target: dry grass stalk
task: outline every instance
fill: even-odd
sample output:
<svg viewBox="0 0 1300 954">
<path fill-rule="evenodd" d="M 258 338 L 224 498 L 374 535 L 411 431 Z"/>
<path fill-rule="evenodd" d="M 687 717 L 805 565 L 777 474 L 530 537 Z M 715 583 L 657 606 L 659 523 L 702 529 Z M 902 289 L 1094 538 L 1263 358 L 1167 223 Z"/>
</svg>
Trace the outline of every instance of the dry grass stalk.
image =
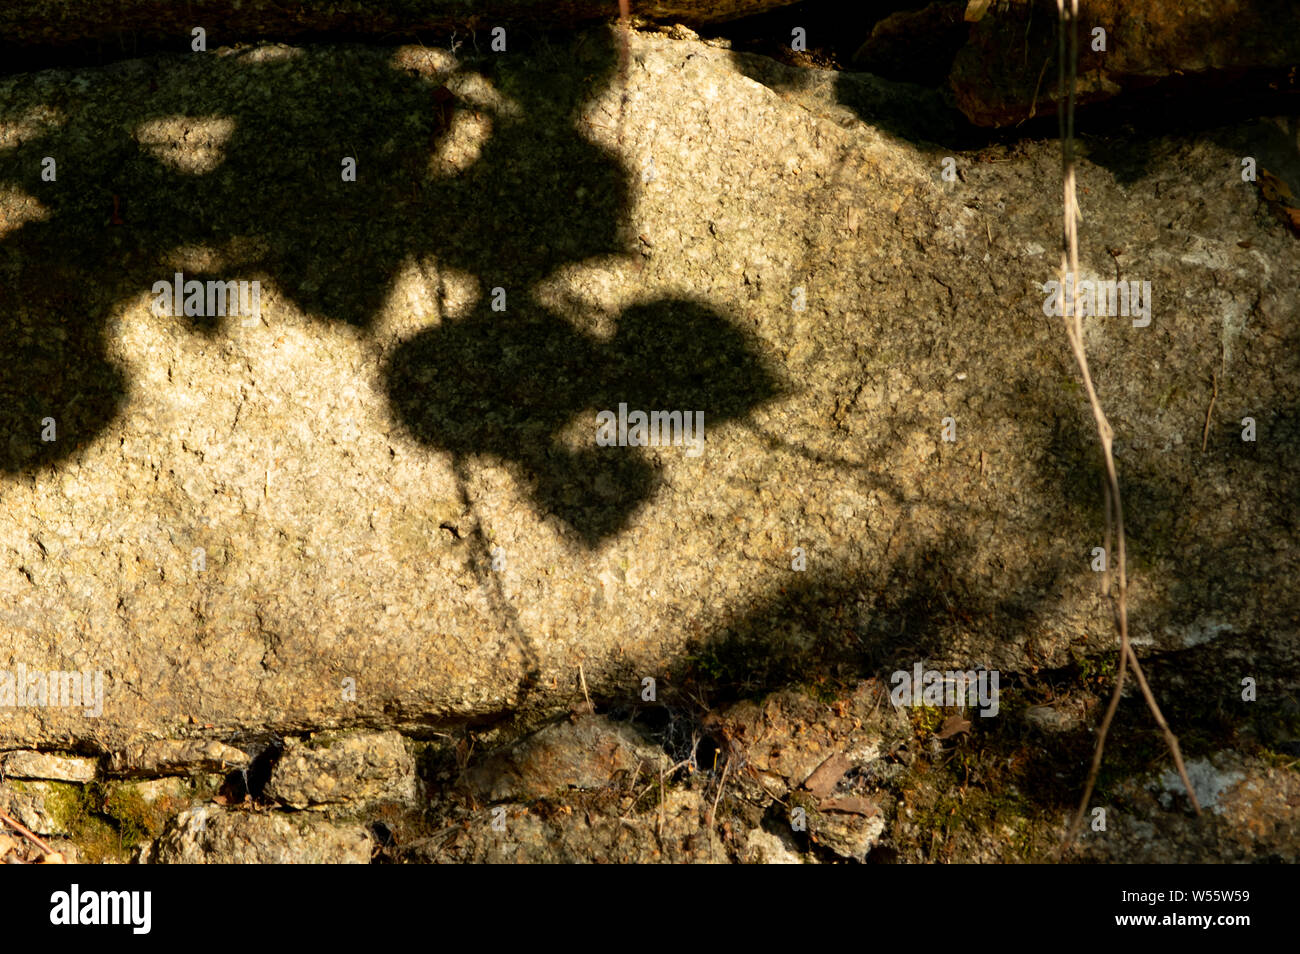
<svg viewBox="0 0 1300 954">
<path fill-rule="evenodd" d="M 1058 42 L 1058 74 L 1062 104 L 1060 112 L 1063 170 L 1063 246 L 1061 264 L 1061 285 L 1065 306 L 1063 310 L 1065 327 L 1071 350 L 1078 366 L 1099 435 L 1105 468 L 1106 548 L 1107 571 L 1103 577 L 1103 592 L 1112 598 L 1119 638 L 1121 659 L 1112 696 L 1101 723 L 1084 793 L 1062 846 L 1067 851 L 1078 835 L 1100 770 L 1106 739 L 1121 697 L 1127 671 L 1131 669 L 1151 713 L 1161 729 L 1191 803 L 1198 815 L 1201 811 L 1183 761 L 1176 736 L 1171 731 L 1156 702 L 1129 639 L 1127 601 L 1126 550 L 1122 502 L 1113 451 L 1113 431 L 1097 396 L 1082 339 L 1082 320 L 1076 296 L 1069 294 L 1068 278 L 1078 275 L 1078 225 L 1082 218 L 1076 195 L 1074 144 L 1074 115 L 1078 57 L 1078 0 L 1070 0 L 1068 16 L 1064 0 L 1056 0 L 1061 23 Z M 1115 566 L 1116 593 L 1112 593 L 1109 554 L 1113 527 L 1118 557 Z M 1067 57 L 1066 42 L 1067 28 L 1070 42 Z"/>
</svg>

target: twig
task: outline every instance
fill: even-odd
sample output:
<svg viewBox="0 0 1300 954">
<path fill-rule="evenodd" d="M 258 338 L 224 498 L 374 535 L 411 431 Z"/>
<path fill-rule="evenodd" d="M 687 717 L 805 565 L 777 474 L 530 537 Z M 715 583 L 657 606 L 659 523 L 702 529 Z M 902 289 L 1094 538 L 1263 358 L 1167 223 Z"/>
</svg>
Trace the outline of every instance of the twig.
<svg viewBox="0 0 1300 954">
<path fill-rule="evenodd" d="M 724 767 L 710 812 L 708 826 L 711 830 L 713 828 L 716 809 L 722 791 L 724 787 L 731 760 L 729 758 Z"/>
<path fill-rule="evenodd" d="M 1105 744 L 1109 729 L 1121 698 L 1127 667 L 1121 664 L 1112 695 L 1100 726 L 1084 793 L 1067 837 L 1066 846 L 1072 843 L 1083 820 L 1100 770 Z"/>
<path fill-rule="evenodd" d="M 1204 454 L 1207 445 L 1212 413 L 1218 392 L 1217 371 L 1215 371 L 1212 378 L 1213 390 L 1211 400 L 1208 407 L 1204 426 L 1201 453 Z"/>
<path fill-rule="evenodd" d="M 1109 546 L 1112 517 L 1117 544 L 1117 595 L 1114 605 L 1120 640 L 1120 665 L 1115 690 L 1102 722 L 1083 797 L 1062 846 L 1066 851 L 1078 834 L 1100 770 L 1105 740 L 1118 705 L 1127 667 L 1131 667 L 1148 707 L 1162 732 L 1197 816 L 1201 812 L 1175 737 L 1168 726 L 1149 687 L 1129 639 L 1127 608 L 1126 550 L 1122 502 L 1113 452 L 1113 430 L 1098 399 L 1083 344 L 1082 319 L 1076 296 L 1070 293 L 1069 278 L 1078 274 L 1078 224 L 1081 220 L 1076 191 L 1074 152 L 1074 118 L 1078 55 L 1078 0 L 1071 0 L 1068 21 L 1070 48 L 1067 62 L 1065 43 L 1067 18 L 1064 0 L 1056 0 L 1061 26 L 1058 37 L 1058 77 L 1065 108 L 1059 115 L 1062 146 L 1064 216 L 1061 287 L 1065 297 L 1064 322 L 1069 343 L 1082 377 L 1100 439 L 1106 473 L 1107 550 Z M 1108 559 L 1106 585 L 1109 593 Z"/>
<path fill-rule="evenodd" d="M 594 715 L 594 707 L 591 702 L 586 682 L 582 661 L 579 664 L 579 671 L 581 687 L 586 701 L 587 712 Z"/>
<path fill-rule="evenodd" d="M 662 832 L 664 816 L 664 771 L 661 765 L 659 772 L 658 807 L 658 816 L 657 820 L 656 833 L 658 839 L 662 844 Z"/>
<path fill-rule="evenodd" d="M 660 793 L 660 801 L 659 810 L 662 824 L 662 791 L 664 783 L 665 771 L 669 777 L 679 769 L 687 765 L 687 761 L 683 760 L 665 770 L 661 766 L 659 779 Z M 623 817 L 627 817 L 635 808 L 636 803 L 656 784 L 653 780 L 635 796 L 631 807 L 625 812 Z"/>
<path fill-rule="evenodd" d="M 717 806 L 724 787 L 731 760 L 729 758 L 724 764 L 724 768 L 718 786 L 713 803 L 711 807 L 708 822 L 708 831 L 713 834 Z M 712 857 L 716 841 L 710 838 L 710 852 Z"/>
<path fill-rule="evenodd" d="M 619 19 L 621 39 L 619 54 L 619 69 L 622 88 L 619 111 L 617 140 L 622 145 L 625 113 L 629 96 L 628 87 L 628 65 L 630 49 L 630 25 L 629 21 L 630 7 L 630 0 L 619 0 Z"/>
<path fill-rule="evenodd" d="M 1212 375 L 1213 391 L 1211 400 L 1207 412 L 1202 444 L 1201 453 L 1205 453 L 1208 437 L 1208 432 L 1210 427 L 1211 417 L 1218 391 L 1218 373 L 1216 370 Z M 1221 340 L 1221 363 L 1220 370 L 1222 370 L 1225 359 L 1225 350 Z"/>
<path fill-rule="evenodd" d="M 0 820 L 7 824 L 38 846 L 44 853 L 49 854 L 54 853 L 51 846 L 13 818 L 3 811 L 0 811 Z"/>
</svg>

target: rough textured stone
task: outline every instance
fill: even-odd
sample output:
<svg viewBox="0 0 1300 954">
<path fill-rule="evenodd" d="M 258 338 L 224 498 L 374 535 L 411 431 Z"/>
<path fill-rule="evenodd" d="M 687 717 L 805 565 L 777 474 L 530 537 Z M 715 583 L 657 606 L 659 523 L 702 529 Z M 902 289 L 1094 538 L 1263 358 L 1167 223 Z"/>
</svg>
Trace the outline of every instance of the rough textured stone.
<svg viewBox="0 0 1300 954">
<path fill-rule="evenodd" d="M 1083 713 L 1080 706 L 1070 704 L 1028 707 L 1023 715 L 1027 723 L 1046 733 L 1058 733 L 1074 731 L 1080 724 Z"/>
<path fill-rule="evenodd" d="M 72 831 L 69 807 L 74 789 L 68 785 L 39 781 L 13 781 L 0 784 L 0 807 L 17 821 L 38 835 L 69 835 Z"/>
<path fill-rule="evenodd" d="M 878 113 L 896 89 L 864 78 L 785 68 L 690 41 L 635 37 L 626 92 L 618 82 L 616 36 L 586 32 L 553 55 L 477 61 L 428 48 L 270 47 L 0 79 L 0 334 L 16 357 L 0 366 L 0 453 L 6 525 L 0 563 L 4 666 L 103 668 L 108 698 L 99 719 L 72 708 L 6 710 L 0 745 L 127 750 L 144 739 L 198 732 L 220 740 L 350 725 L 429 726 L 575 702 L 580 666 L 595 697 L 636 703 L 641 682 L 707 666 L 737 692 L 806 681 L 838 662 L 886 674 L 919 661 L 1027 673 L 1114 651 L 1112 627 L 1089 562 L 1103 534 L 1094 433 L 1057 320 L 1044 317 L 1042 283 L 1055 278 L 1060 220 L 1058 147 L 1036 141 L 971 153 L 894 134 Z M 1295 503 L 1300 469 L 1300 356 L 1295 327 L 1300 256 L 1257 185 L 1240 181 L 1242 155 L 1297 183 L 1293 124 L 1263 119 L 1193 137 L 1090 139 L 1079 173 L 1085 276 L 1152 282 L 1152 323 L 1085 318 L 1094 374 L 1115 431 L 1129 537 L 1130 625 L 1139 651 L 1201 707 L 1233 711 L 1244 674 L 1268 680 L 1259 706 L 1300 689 Z M 150 288 L 175 272 L 264 281 L 259 323 L 154 315 Z M 595 414 L 619 405 L 704 411 L 707 435 L 701 458 L 680 447 L 596 447 Z M 813 753 L 766 742 L 763 782 L 783 797 L 851 734 L 844 728 Z M 84 172 L 40 180 L 43 156 Z M 338 158 L 356 153 L 359 181 L 338 181 Z M 58 441 L 39 440 L 45 416 L 57 418 Z M 1244 416 L 1257 422 L 1257 441 L 1241 440 Z M 962 177 L 940 178 L 948 154 Z"/>
<path fill-rule="evenodd" d="M 267 796 L 295 808 L 347 805 L 354 807 L 379 802 L 413 803 L 416 795 L 415 763 L 400 734 L 391 731 L 379 733 L 321 733 L 306 741 L 290 739 L 273 769 L 266 791 Z"/>
<path fill-rule="evenodd" d="M 96 776 L 97 768 L 95 760 L 91 759 L 31 751 L 11 751 L 0 754 L 0 775 L 23 779 L 38 779 L 81 783 L 93 780 Z"/>
<path fill-rule="evenodd" d="M 806 862 L 805 858 L 791 848 L 780 837 L 760 829 L 749 832 L 741 861 L 750 864 L 801 864 Z"/>
<path fill-rule="evenodd" d="M 423 860 L 435 862 L 524 863 L 544 864 L 567 863 L 722 863 L 730 860 L 716 833 L 704 824 L 709 807 L 698 792 L 674 791 L 665 796 L 661 825 L 646 816 L 631 824 L 615 815 L 571 811 L 544 817 L 522 805 L 499 805 L 491 812 L 480 812 L 425 850 Z"/>
<path fill-rule="evenodd" d="M 808 814 L 809 837 L 817 844 L 827 847 L 837 855 L 848 860 L 863 862 L 870 851 L 878 842 L 886 829 L 886 819 L 882 816 L 865 817 L 858 814 L 830 812 Z"/>
<path fill-rule="evenodd" d="M 214 807 L 204 807 L 180 813 L 169 830 L 144 854 L 141 860 L 147 863 L 214 864 L 369 864 L 372 839 L 363 827 L 336 826 L 315 815 L 234 812 Z"/>
<path fill-rule="evenodd" d="M 151 775 L 224 773 L 247 767 L 250 762 L 248 754 L 242 750 L 215 740 L 194 739 L 190 740 L 168 739 L 135 744 L 112 754 L 108 768 L 113 774 L 147 776 Z"/>
<path fill-rule="evenodd" d="M 1162 864 L 1214 861 L 1221 863 L 1262 862 L 1293 864 L 1300 860 L 1300 775 L 1291 768 L 1274 765 L 1226 749 L 1208 757 L 1189 759 L 1187 767 L 1204 812 L 1200 820 L 1191 814 L 1182 786 L 1170 770 L 1154 776 L 1135 777 L 1118 786 L 1108 806 L 1107 831 L 1087 833 L 1082 840 L 1081 857 L 1091 861 Z"/>
<path fill-rule="evenodd" d="M 489 759 L 470 774 L 469 782 L 480 796 L 491 801 L 540 799 L 570 789 L 599 789 L 611 783 L 622 773 L 645 771 L 650 779 L 665 763 L 663 753 L 650 747 L 629 727 L 616 724 L 597 716 L 586 716 L 574 721 L 564 721 L 540 730 L 509 750 Z"/>
</svg>

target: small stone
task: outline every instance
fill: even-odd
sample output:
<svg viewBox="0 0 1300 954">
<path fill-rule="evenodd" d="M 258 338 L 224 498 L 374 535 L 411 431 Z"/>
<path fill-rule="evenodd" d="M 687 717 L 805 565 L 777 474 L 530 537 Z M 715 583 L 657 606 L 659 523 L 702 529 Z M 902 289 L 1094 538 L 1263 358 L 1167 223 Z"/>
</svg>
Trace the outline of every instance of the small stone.
<svg viewBox="0 0 1300 954">
<path fill-rule="evenodd" d="M 55 783 L 40 781 L 13 781 L 0 787 L 0 807 L 26 828 L 38 835 L 46 836 L 71 834 L 68 819 L 67 803 L 70 789 L 75 792 L 75 788 L 64 783 Z"/>
<path fill-rule="evenodd" d="M 158 864 L 369 864 L 372 846 L 369 834 L 362 826 L 337 826 L 317 816 L 279 813 L 253 814 L 206 806 L 181 813 L 151 849 L 141 853 L 141 861 Z"/>
<path fill-rule="evenodd" d="M 163 778 L 142 780 L 134 784 L 134 789 L 146 804 L 152 805 L 162 799 L 169 799 L 173 801 L 188 800 L 193 793 L 187 779 L 180 777 L 165 777 Z"/>
<path fill-rule="evenodd" d="M 814 841 L 828 848 L 841 857 L 859 862 L 864 861 L 868 852 L 876 845 L 886 828 L 886 823 L 881 814 L 866 817 L 855 814 L 827 813 L 809 813 L 809 829 Z"/>
<path fill-rule="evenodd" d="M 347 805 L 352 808 L 382 802 L 392 802 L 409 805 L 415 802 L 417 792 L 414 760 L 399 733 L 391 731 L 376 733 L 319 733 L 306 742 L 288 739 L 283 754 L 274 767 L 266 791 L 267 795 L 297 809 Z"/>
<path fill-rule="evenodd" d="M 1068 732 L 1078 727 L 1080 720 L 1078 714 L 1070 710 L 1046 706 L 1034 706 L 1025 710 L 1024 717 L 1029 724 L 1045 732 L 1054 733 Z"/>
<path fill-rule="evenodd" d="M 13 778 L 49 780 L 82 783 L 92 781 L 96 775 L 96 763 L 94 759 L 57 755 L 35 751 L 9 751 L 0 758 L 0 774 Z"/>
<path fill-rule="evenodd" d="M 182 740 L 170 739 L 143 743 L 113 754 L 108 766 L 111 774 L 153 776 L 202 774 L 213 772 L 224 774 L 250 765 L 248 753 L 215 740 Z"/>
<path fill-rule="evenodd" d="M 804 864 L 804 858 L 785 843 L 780 837 L 760 829 L 749 832 L 741 854 L 741 860 L 748 864 Z"/>
<path fill-rule="evenodd" d="M 619 725 L 599 716 L 584 716 L 573 722 L 567 721 L 545 727 L 508 750 L 491 757 L 469 775 L 471 787 L 488 801 L 527 800 L 542 798 L 572 789 L 598 789 L 607 785 L 621 772 L 633 773 L 639 767 L 651 778 L 666 761 L 661 750 L 650 748 L 630 727 Z"/>
</svg>

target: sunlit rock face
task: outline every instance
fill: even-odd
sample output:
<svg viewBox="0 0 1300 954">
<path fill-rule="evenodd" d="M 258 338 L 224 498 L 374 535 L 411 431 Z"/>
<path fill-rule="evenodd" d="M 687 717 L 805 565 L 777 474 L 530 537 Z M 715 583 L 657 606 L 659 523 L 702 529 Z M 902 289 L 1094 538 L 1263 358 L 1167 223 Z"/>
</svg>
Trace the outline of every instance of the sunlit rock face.
<svg viewBox="0 0 1300 954">
<path fill-rule="evenodd" d="M 1029 142 L 994 156 L 928 140 L 908 124 L 935 105 L 915 88 L 782 65 L 694 41 L 633 36 L 634 69 L 620 74 L 617 33 L 600 27 L 524 57 L 342 46 L 248 48 L 0 80 L 0 587 L 1 669 L 102 675 L 102 712 L 52 699 L 2 706 L 3 748 L 74 745 L 117 753 L 146 740 L 455 722 L 572 703 L 582 682 L 599 698 L 639 700 L 647 678 L 668 686 L 710 647 L 739 661 L 725 672 L 738 688 L 805 682 L 835 665 L 878 677 L 900 670 L 1032 672 L 1113 648 L 1093 562 L 1104 537 L 1094 433 L 1046 286 L 1058 279 L 1059 157 L 1054 143 Z M 1262 666 L 1294 692 L 1297 547 L 1292 547 L 1297 453 L 1296 241 L 1239 169 L 1286 130 L 1265 120 L 1204 136 L 1152 138 L 1139 171 L 1098 147 L 1079 168 L 1088 233 L 1079 268 L 1087 281 L 1140 283 L 1143 319 L 1095 307 L 1083 330 L 1115 434 L 1128 523 L 1131 627 L 1142 652 L 1184 651 L 1207 673 Z M 632 439 L 631 412 L 692 415 L 692 444 Z M 207 309 L 209 283 L 256 282 L 256 310 Z M 178 273 L 203 287 L 203 309 L 154 307 Z M 601 427 L 627 407 L 627 439 L 601 440 Z"/>
</svg>

